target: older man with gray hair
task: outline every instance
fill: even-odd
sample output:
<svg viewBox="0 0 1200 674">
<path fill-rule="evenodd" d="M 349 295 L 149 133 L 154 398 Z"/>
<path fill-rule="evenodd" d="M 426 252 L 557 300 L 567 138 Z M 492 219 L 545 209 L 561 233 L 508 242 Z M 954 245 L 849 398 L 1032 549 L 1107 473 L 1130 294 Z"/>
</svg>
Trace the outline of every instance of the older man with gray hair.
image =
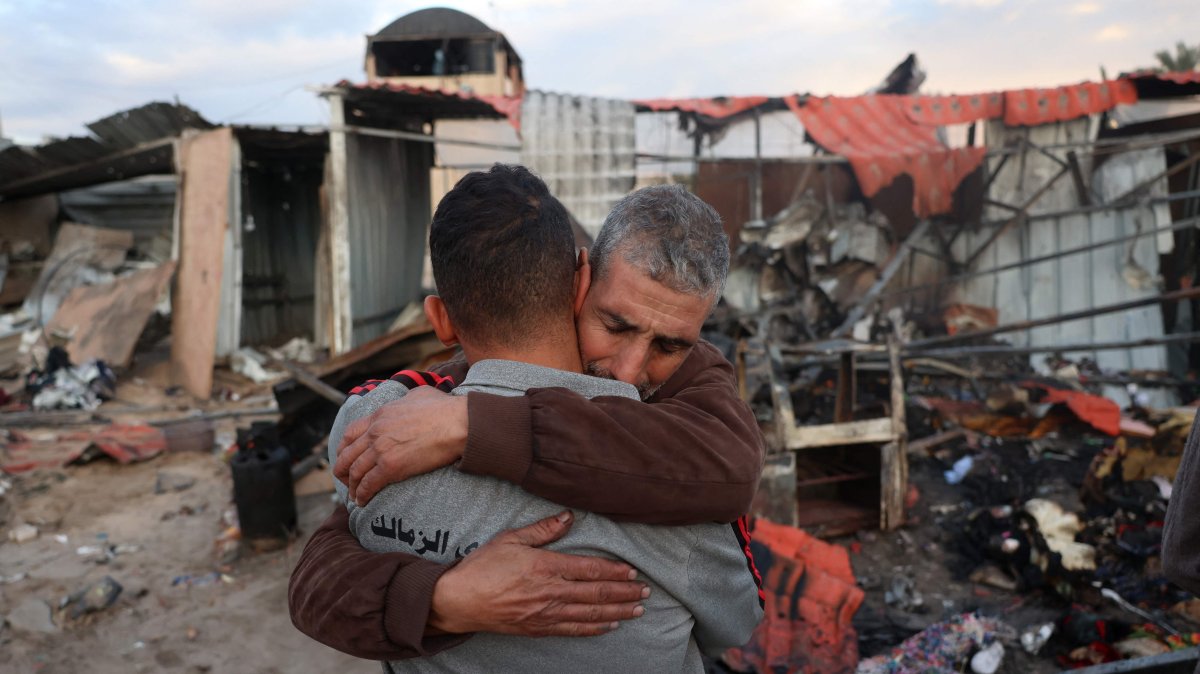
<svg viewBox="0 0 1200 674">
<path fill-rule="evenodd" d="M 384 486 L 455 463 L 460 472 L 497 476 L 540 498 L 621 521 L 675 525 L 734 520 L 747 510 L 761 470 L 762 440 L 749 408 L 738 396 L 732 369 L 720 352 L 700 339 L 701 326 L 719 298 L 728 269 L 729 249 L 716 211 L 679 186 L 659 186 L 636 191 L 616 205 L 597 238 L 590 263 L 586 251 L 579 251 L 580 275 L 591 282 L 575 308 L 579 353 L 585 372 L 634 385 L 646 404 L 613 396 L 588 399 L 558 388 L 534 389 L 513 398 L 476 392 L 454 397 L 423 386 L 345 428 L 334 474 L 349 487 L 349 499 L 363 506 Z M 518 529 L 495 538 L 508 546 L 484 544 L 450 574 L 411 554 L 365 552 L 348 532 L 346 514 L 339 509 L 311 539 L 294 573 L 290 590 L 293 622 L 308 635 L 350 654 L 379 660 L 426 656 L 462 642 L 428 627 L 429 616 L 438 615 L 440 624 L 459 623 L 445 612 L 468 606 L 470 615 L 459 616 L 476 631 L 527 636 L 604 634 L 615 621 L 637 618 L 624 602 L 597 592 L 592 606 L 580 606 L 577 583 L 616 579 L 595 567 L 580 577 L 561 558 L 535 548 L 563 536 L 570 525 L 543 520 L 537 533 Z M 437 371 L 462 382 L 462 363 Z M 748 553 L 744 520 L 733 524 Z M 513 542 L 525 546 L 522 555 L 514 554 Z"/>
</svg>

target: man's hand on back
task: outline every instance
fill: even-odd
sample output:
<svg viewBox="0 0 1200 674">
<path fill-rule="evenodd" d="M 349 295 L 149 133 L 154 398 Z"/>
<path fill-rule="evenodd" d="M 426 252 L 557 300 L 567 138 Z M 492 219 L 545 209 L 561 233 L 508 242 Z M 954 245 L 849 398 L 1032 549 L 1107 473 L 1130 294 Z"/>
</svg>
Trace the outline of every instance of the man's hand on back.
<svg viewBox="0 0 1200 674">
<path fill-rule="evenodd" d="M 627 564 L 601 558 L 570 555 L 535 549 L 564 536 L 573 521 L 571 513 L 566 511 L 522 528 L 503 532 L 466 557 L 441 577 L 435 586 L 428 626 L 449 633 L 490 632 L 522 636 L 592 636 L 606 633 L 617 627 L 618 621 L 636 618 L 645 612 L 639 601 L 650 595 L 648 587 L 636 581 L 636 571 Z"/>
<path fill-rule="evenodd" d="M 352 423 L 345 431 L 334 468 L 334 475 L 348 487 L 350 499 L 362 506 L 386 485 L 441 468 L 461 458 L 466 445 L 468 424 L 466 397 L 451 396 L 435 388 L 424 386 L 413 389 L 402 399 L 385 405 L 373 414 Z"/>
</svg>

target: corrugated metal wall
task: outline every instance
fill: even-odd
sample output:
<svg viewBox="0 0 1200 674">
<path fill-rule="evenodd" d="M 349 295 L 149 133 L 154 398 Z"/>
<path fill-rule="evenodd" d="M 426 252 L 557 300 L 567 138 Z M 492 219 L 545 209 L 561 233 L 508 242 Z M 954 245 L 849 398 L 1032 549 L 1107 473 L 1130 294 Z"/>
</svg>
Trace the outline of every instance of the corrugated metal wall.
<svg viewBox="0 0 1200 674">
<path fill-rule="evenodd" d="M 1112 246 L 970 280 L 953 290 L 955 300 L 999 309 L 1001 324 L 1040 318 L 1157 295 L 1160 291 L 1150 283 L 1136 288 L 1125 277 L 1157 276 L 1160 263 L 1155 237 L 1147 237 L 1130 244 Z M 1166 207 L 1134 206 L 1031 220 L 999 237 L 975 264 L 974 269 L 985 269 L 1134 234 L 1138 231 L 1163 227 L 1171 222 Z M 1020 346 L 1120 341 L 1162 336 L 1164 332 L 1160 307 L 1154 305 L 1131 311 L 1112 313 L 1005 335 L 1005 340 Z M 1021 205 L 1061 168 L 1059 163 L 1032 149 L 1009 158 L 993 183 L 988 197 L 1008 204 Z M 1101 203 L 1114 198 L 1166 168 L 1162 148 L 1114 155 L 1092 175 L 1090 188 Z M 1045 146 L 1092 138 L 1091 120 L 1085 119 L 1039 127 L 1010 129 L 994 122 L 987 130 L 988 146 L 998 147 L 1013 143 L 1015 136 L 1025 135 L 1031 144 Z M 1155 346 L 1130 349 L 1066 354 L 1069 358 L 1092 357 L 1103 369 L 1120 370 L 1140 369 L 1167 370 L 1166 348 Z M 1072 179 L 1066 174 L 1029 210 L 1032 215 L 1054 213 L 1079 207 L 1079 199 Z M 965 231 L 955 244 L 955 257 L 962 260 L 984 243 L 993 230 Z M 1129 402 L 1124 389 L 1109 386 L 1105 393 L 1123 405 Z M 1150 392 L 1156 405 L 1175 404 L 1167 392 Z M 986 217 L 997 221 L 1011 215 L 1009 211 L 992 207 Z M 1088 152 L 1078 152 L 1085 177 L 1091 172 Z M 1045 372 L 1045 354 L 1031 356 L 1031 364 Z M 1056 156 L 1064 160 L 1066 149 L 1049 149 Z M 1165 193 L 1165 185 L 1155 187 L 1155 193 Z M 998 157 L 988 159 L 993 168 Z"/>
<path fill-rule="evenodd" d="M 350 261 L 352 344 L 358 345 L 384 334 L 392 321 L 407 304 L 420 298 L 422 266 L 426 242 L 426 230 L 431 217 L 429 199 L 433 146 L 425 143 L 347 134 L 348 229 Z"/>
<path fill-rule="evenodd" d="M 521 127 L 522 146 L 521 163 L 538 173 L 593 238 L 613 204 L 634 188 L 636 175 L 635 158 L 635 113 L 633 104 L 626 101 L 528 91 L 522 104 Z"/>
<path fill-rule="evenodd" d="M 296 336 L 312 336 L 314 322 L 315 252 L 320 223 L 319 191 L 323 178 L 323 156 L 307 157 L 302 156 L 290 161 L 248 161 L 242 167 L 242 314 L 241 327 L 242 343 L 249 345 L 276 345 Z"/>
<path fill-rule="evenodd" d="M 59 193 L 60 204 L 69 220 L 99 227 L 112 228 L 133 231 L 135 247 L 153 259 L 163 261 L 170 259 L 177 181 L 175 175 L 155 175 Z"/>
</svg>

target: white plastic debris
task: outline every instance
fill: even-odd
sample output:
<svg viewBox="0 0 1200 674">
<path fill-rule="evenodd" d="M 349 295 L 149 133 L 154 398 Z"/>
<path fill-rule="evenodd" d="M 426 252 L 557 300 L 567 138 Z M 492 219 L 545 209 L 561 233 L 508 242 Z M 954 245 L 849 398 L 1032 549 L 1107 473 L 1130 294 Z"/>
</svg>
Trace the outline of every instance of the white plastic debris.
<svg viewBox="0 0 1200 674">
<path fill-rule="evenodd" d="M 985 648 L 977 652 L 971 659 L 971 665 L 972 671 L 976 674 L 995 674 L 998 670 L 1003 661 L 1004 655 L 1004 646 L 998 641 Z"/>
<path fill-rule="evenodd" d="M 275 371 L 266 369 L 265 365 L 267 361 L 266 357 L 249 347 L 241 347 L 231 355 L 230 365 L 233 371 L 251 380 L 257 384 L 262 384 L 281 379 L 287 376 L 286 372 Z"/>
<path fill-rule="evenodd" d="M 35 526 L 28 524 L 22 524 L 10 530 L 8 534 L 9 539 L 16 543 L 23 543 L 34 540 L 38 537 L 39 531 Z"/>
<path fill-rule="evenodd" d="M 1052 621 L 1041 625 L 1033 627 L 1021 634 L 1020 641 L 1025 651 L 1031 654 L 1036 655 L 1052 636 L 1055 629 L 1055 625 Z"/>
<path fill-rule="evenodd" d="M 947 483 L 953 485 L 960 484 L 973 467 L 974 459 L 973 455 L 966 455 L 955 462 L 950 470 L 944 471 L 944 476 Z"/>
</svg>

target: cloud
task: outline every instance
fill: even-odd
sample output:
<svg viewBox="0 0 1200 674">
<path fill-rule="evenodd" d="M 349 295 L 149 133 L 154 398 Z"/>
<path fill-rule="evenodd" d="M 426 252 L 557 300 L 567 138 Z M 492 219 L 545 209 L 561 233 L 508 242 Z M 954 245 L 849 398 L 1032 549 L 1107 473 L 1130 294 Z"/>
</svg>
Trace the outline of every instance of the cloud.
<svg viewBox="0 0 1200 674">
<path fill-rule="evenodd" d="M 1006 0 L 937 0 L 938 5 L 948 5 L 970 7 L 993 7 L 1004 3 Z"/>
<path fill-rule="evenodd" d="M 528 85 L 545 90 L 625 98 L 791 93 L 858 95 L 873 85 L 910 52 L 915 52 L 929 75 L 925 90 L 946 93 L 1054 85 L 1097 78 L 1100 63 L 1114 73 L 1153 64 L 1153 52 L 1175 41 L 1162 38 L 1162 25 L 1185 25 L 1195 0 L 1153 0 L 1153 12 L 1138 4 L 1087 0 L 1048 4 L 1030 0 L 940 0 L 917 3 L 894 0 L 748 0 L 739 4 L 712 0 L 438 0 L 472 14 L 507 35 L 524 60 Z M 376 0 L 342 3 L 331 0 L 181 0 L 177 3 L 125 0 L 116 11 L 108 4 L 0 0 L 0 109 L 6 133 L 25 141 L 38 141 L 43 134 L 80 134 L 83 123 L 154 100 L 178 98 L 212 120 L 286 124 L 321 123 L 328 107 L 303 85 L 362 79 L 363 38 L 425 2 Z"/>
<path fill-rule="evenodd" d="M 1127 28 L 1119 24 L 1111 24 L 1106 26 L 1096 33 L 1095 40 L 1103 42 L 1124 41 L 1128 36 L 1129 32 Z"/>
</svg>

